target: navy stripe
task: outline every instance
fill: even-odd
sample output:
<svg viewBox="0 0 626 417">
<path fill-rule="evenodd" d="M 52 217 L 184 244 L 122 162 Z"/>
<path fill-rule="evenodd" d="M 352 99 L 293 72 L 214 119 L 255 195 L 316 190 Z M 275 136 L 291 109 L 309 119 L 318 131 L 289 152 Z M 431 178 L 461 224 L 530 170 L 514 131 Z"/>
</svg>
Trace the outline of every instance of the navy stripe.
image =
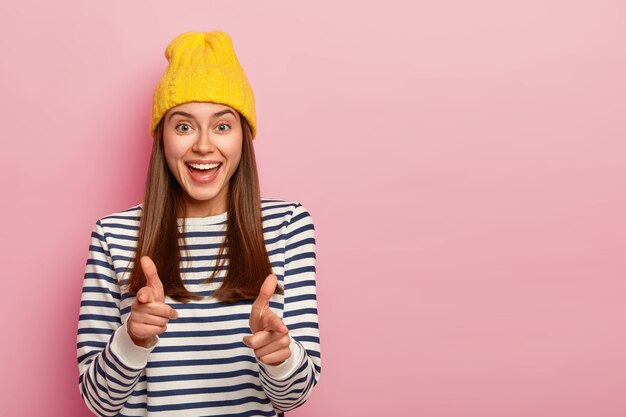
<svg viewBox="0 0 626 417">
<path fill-rule="evenodd" d="M 305 253 L 300 253 L 295 255 L 290 258 L 287 258 L 285 261 L 286 264 L 290 264 L 290 263 L 298 260 L 309 259 L 315 259 L 316 257 L 315 253 L 311 252 L 303 252 Z"/>
<path fill-rule="evenodd" d="M 249 313 L 247 314 L 230 314 L 218 316 L 188 317 L 180 317 L 175 321 L 178 323 L 209 323 L 226 321 L 245 320 L 249 319 Z"/>
<path fill-rule="evenodd" d="M 148 397 L 164 397 L 188 395 L 233 392 L 246 389 L 252 389 L 261 392 L 263 389 L 261 385 L 250 383 L 245 383 L 229 386 L 208 387 L 198 388 L 176 389 L 168 390 L 146 392 Z"/>
<path fill-rule="evenodd" d="M 292 289 L 306 287 L 315 287 L 315 281 L 311 280 L 305 280 L 307 281 L 303 281 L 292 283 L 291 283 L 285 288 L 290 290 Z"/>
<path fill-rule="evenodd" d="M 291 323 L 289 327 L 290 330 L 303 329 L 301 328 L 317 329 L 318 327 L 318 323 L 316 322 L 299 322 L 295 323 Z"/>
<path fill-rule="evenodd" d="M 269 402 L 268 398 L 246 397 L 232 400 L 206 401 L 195 403 L 171 404 L 159 406 L 154 406 L 148 405 L 148 412 L 154 412 L 170 410 L 177 410 L 177 411 L 190 409 L 222 407 L 238 405 L 249 403 L 268 404 Z"/>
<path fill-rule="evenodd" d="M 111 291 L 107 288 L 94 287 L 84 286 L 82 292 L 83 294 L 88 293 L 106 293 L 119 300 L 120 298 L 120 294 L 115 292 Z"/>
<path fill-rule="evenodd" d="M 110 238 L 116 238 L 114 239 L 124 240 L 137 241 L 137 237 L 136 236 L 132 236 L 120 234 L 112 233 L 108 232 L 110 233 L 106 233 L 106 236 Z"/>
<path fill-rule="evenodd" d="M 222 379 L 248 375 L 254 377 L 258 377 L 258 372 L 247 369 L 242 369 L 237 371 L 194 374 L 180 374 L 176 375 L 154 376 L 146 378 L 147 382 L 162 382 L 195 380 L 214 379 Z"/>
<path fill-rule="evenodd" d="M 228 350 L 238 348 L 243 348 L 246 346 L 241 342 L 234 343 L 223 344 L 198 345 L 188 345 L 166 346 L 156 346 L 153 352 L 157 353 L 172 352 L 194 352 L 211 351 Z"/>
<path fill-rule="evenodd" d="M 295 242 L 294 242 L 290 244 L 286 247 L 286 251 L 293 251 L 306 245 L 314 244 L 316 243 L 314 238 L 308 238 Z"/>
<path fill-rule="evenodd" d="M 283 317 L 284 318 L 302 315 L 305 314 L 317 314 L 317 309 L 315 308 L 302 308 L 304 309 L 300 309 L 291 311 L 285 311 Z"/>
<path fill-rule="evenodd" d="M 119 317 L 109 316 L 97 314 L 81 314 L 79 317 L 79 321 L 88 320 L 101 321 L 112 322 L 121 324 L 120 318 Z"/>
<path fill-rule="evenodd" d="M 87 279 L 103 280 L 110 284 L 114 284 L 116 283 L 115 279 L 106 274 L 95 272 L 87 272 L 84 274 L 84 278 Z"/>
<path fill-rule="evenodd" d="M 114 268 L 107 262 L 99 260 L 94 259 L 90 259 L 87 261 L 87 265 L 92 265 L 99 266 L 112 270 L 114 270 Z"/>
<path fill-rule="evenodd" d="M 320 344 L 320 341 L 319 337 L 302 335 L 293 336 L 295 337 L 293 338 L 300 342 L 307 342 Z"/>
<path fill-rule="evenodd" d="M 168 361 L 149 361 L 146 368 L 161 368 L 174 366 L 178 367 L 191 366 L 217 365 L 232 364 L 241 362 L 248 363 L 256 363 L 255 359 L 248 355 L 246 356 L 237 356 L 225 358 L 205 359 L 174 360 Z"/>
<path fill-rule="evenodd" d="M 297 229 L 285 234 L 285 238 L 288 240 L 293 239 L 293 237 L 310 230 L 314 230 L 314 228 L 312 224 L 307 224 Z"/>
<path fill-rule="evenodd" d="M 109 335 L 113 333 L 113 330 L 111 329 L 85 328 L 80 328 L 77 333 L 80 335 L 83 334 L 102 334 Z"/>
<path fill-rule="evenodd" d="M 96 307 L 100 307 L 116 309 L 119 308 L 117 304 L 113 302 L 103 301 L 83 300 L 80 305 L 82 307 L 89 307 L 87 306 Z"/>
<path fill-rule="evenodd" d="M 285 297 L 284 301 L 286 305 L 287 304 L 294 303 L 301 301 L 305 301 L 316 300 L 316 295 L 314 294 L 303 294 L 301 295 L 293 296 L 289 297 Z"/>
<path fill-rule="evenodd" d="M 211 337 L 232 335 L 250 332 L 250 329 L 247 327 L 237 327 L 239 328 L 226 329 L 222 329 L 202 331 L 198 330 L 184 331 L 168 331 L 164 333 L 159 336 L 161 338 L 186 338 L 207 337 Z"/>
<path fill-rule="evenodd" d="M 77 343 L 77 348 L 90 347 L 101 348 L 103 350 L 107 343 L 95 341 L 84 341 L 86 342 L 81 342 Z"/>
</svg>

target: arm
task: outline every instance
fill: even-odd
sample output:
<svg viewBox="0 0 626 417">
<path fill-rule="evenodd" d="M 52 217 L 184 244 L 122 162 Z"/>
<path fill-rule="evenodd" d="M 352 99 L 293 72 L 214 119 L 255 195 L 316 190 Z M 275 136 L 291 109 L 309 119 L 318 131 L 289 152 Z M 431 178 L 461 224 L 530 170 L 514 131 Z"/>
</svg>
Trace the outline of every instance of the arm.
<svg viewBox="0 0 626 417">
<path fill-rule="evenodd" d="M 316 295 L 315 266 L 315 238 L 313 221 L 307 210 L 299 204 L 294 210 L 287 228 L 285 255 L 284 282 L 284 306 L 283 323 L 287 326 L 291 340 L 291 357 L 284 363 L 277 366 L 269 366 L 258 360 L 260 371 L 260 381 L 266 393 L 276 408 L 283 411 L 294 409 L 304 403 L 319 380 L 321 364 Z"/>
<path fill-rule="evenodd" d="M 120 302 L 121 294 L 109 250 L 100 221 L 98 221 L 92 233 L 85 273 L 81 300 L 77 339 L 77 357 L 79 372 L 79 389 L 84 402 L 98 416 L 116 416 L 134 389 L 140 374 L 146 365 L 148 356 L 153 347 L 149 349 L 139 347 L 134 344 L 127 333 L 126 326 L 121 324 L 120 311 Z"/>
</svg>

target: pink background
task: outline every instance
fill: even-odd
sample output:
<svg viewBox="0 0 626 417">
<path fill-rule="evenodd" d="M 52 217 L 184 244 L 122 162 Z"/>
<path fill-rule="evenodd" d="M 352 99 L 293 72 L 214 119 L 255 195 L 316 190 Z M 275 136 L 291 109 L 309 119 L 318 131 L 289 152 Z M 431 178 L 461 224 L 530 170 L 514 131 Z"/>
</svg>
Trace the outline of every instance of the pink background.
<svg viewBox="0 0 626 417">
<path fill-rule="evenodd" d="M 1 182 L 2 329 L 0 386 L 3 416 L 90 416 L 78 395 L 75 338 L 81 286 L 91 228 L 99 217 L 134 205 L 141 200 L 151 140 L 148 129 L 152 92 L 166 64 L 163 52 L 168 42 L 183 31 L 220 29 L 229 32 L 256 95 L 259 131 L 256 142 L 264 196 L 301 201 L 311 212 L 317 228 L 320 326 L 323 362 L 321 380 L 308 402 L 290 416 L 386 415 L 443 417 L 626 416 L 626 221 L 626 87 L 625 6 L 623 1 L 485 1 L 361 2 L 113 1 L 17 2 L 0 2 L 0 115 L 2 123 Z"/>
</svg>

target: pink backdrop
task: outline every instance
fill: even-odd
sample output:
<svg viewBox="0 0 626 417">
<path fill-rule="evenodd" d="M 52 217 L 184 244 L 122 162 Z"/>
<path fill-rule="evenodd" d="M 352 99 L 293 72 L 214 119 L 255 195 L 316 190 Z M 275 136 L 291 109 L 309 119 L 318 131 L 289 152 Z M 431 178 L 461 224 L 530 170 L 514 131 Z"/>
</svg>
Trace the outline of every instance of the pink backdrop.
<svg viewBox="0 0 626 417">
<path fill-rule="evenodd" d="M 490 1 L 366 2 L 108 1 L 20 2 L 13 0 L 0 4 L 0 115 L 2 122 L 1 183 L 2 329 L 0 386 L 3 416 L 89 416 L 78 394 L 75 341 L 78 307 L 90 232 L 98 217 L 135 205 L 141 199 L 150 144 L 148 125 L 152 91 L 165 66 L 164 48 L 173 37 L 185 31 L 222 29 L 230 33 L 257 98 L 259 132 L 256 143 L 264 196 L 299 200 L 311 211 L 317 227 L 320 325 L 323 363 L 321 380 L 308 402 L 290 416 L 386 415 L 443 417 L 626 416 L 626 259 L 624 252 L 626 237 L 626 89 L 625 6 L 623 1 Z"/>
</svg>

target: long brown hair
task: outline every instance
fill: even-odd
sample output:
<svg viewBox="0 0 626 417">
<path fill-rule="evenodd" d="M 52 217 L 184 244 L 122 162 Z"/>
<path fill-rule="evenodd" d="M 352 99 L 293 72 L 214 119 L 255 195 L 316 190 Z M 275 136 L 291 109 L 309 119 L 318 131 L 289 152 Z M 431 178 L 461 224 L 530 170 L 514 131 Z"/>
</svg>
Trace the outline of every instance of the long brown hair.
<svg viewBox="0 0 626 417">
<path fill-rule="evenodd" d="M 218 253 L 216 267 L 206 281 L 210 282 L 225 265 L 225 260 L 229 259 L 226 274 L 219 288 L 213 293 L 214 297 L 223 302 L 232 302 L 244 299 L 254 299 L 258 294 L 264 278 L 272 272 L 263 237 L 260 189 L 250 126 L 240 113 L 243 135 L 242 152 L 239 164 L 229 181 L 226 232 Z M 178 218 L 185 216 L 184 191 L 168 168 L 165 158 L 163 140 L 163 119 L 156 128 L 149 166 L 136 250 L 128 285 L 130 294 L 135 295 L 140 288 L 147 284 L 139 259 L 146 254 L 154 261 L 166 295 L 180 302 L 186 302 L 203 298 L 186 288 L 181 277 L 179 239 L 186 245 L 183 233 L 179 229 Z M 282 288 L 277 287 L 276 293 L 283 294 Z"/>
</svg>

